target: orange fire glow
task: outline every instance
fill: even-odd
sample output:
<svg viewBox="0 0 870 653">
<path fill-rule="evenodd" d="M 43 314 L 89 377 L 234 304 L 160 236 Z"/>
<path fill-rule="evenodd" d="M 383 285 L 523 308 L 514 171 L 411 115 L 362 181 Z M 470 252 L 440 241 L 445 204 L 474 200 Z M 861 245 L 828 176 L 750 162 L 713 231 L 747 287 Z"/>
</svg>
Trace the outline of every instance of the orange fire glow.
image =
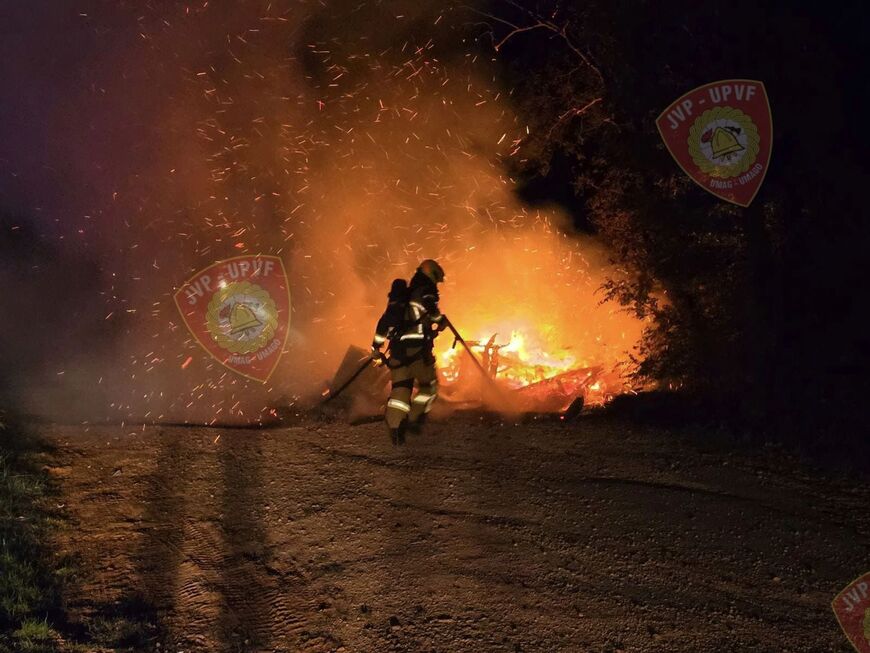
<svg viewBox="0 0 870 653">
<path fill-rule="evenodd" d="M 531 338 L 523 331 L 513 330 L 506 343 L 499 343 L 493 340 L 493 344 L 489 344 L 490 338 L 483 337 L 469 343 L 491 375 L 512 388 L 518 388 L 568 372 L 577 366 L 576 357 L 567 349 L 549 350 L 546 343 L 532 344 L 532 340 L 539 340 L 539 334 L 533 332 Z M 459 380 L 462 362 L 461 349 L 452 347 L 439 352 L 439 361 L 444 379 L 451 383 Z"/>
<path fill-rule="evenodd" d="M 475 245 L 458 254 L 452 266 L 447 267 L 447 281 L 442 293 L 442 308 L 466 340 L 490 378 L 507 391 L 500 399 L 511 404 L 508 409 L 561 410 L 582 394 L 586 404 L 600 404 L 629 389 L 625 376 L 627 361 L 640 336 L 644 323 L 609 303 L 602 304 L 598 288 L 606 275 L 619 275 L 606 262 L 604 254 L 593 241 L 563 236 L 548 216 L 528 216 L 519 233 L 486 234 Z M 437 339 L 436 352 L 446 398 L 458 401 L 481 400 L 481 374 L 448 330 Z"/>
</svg>

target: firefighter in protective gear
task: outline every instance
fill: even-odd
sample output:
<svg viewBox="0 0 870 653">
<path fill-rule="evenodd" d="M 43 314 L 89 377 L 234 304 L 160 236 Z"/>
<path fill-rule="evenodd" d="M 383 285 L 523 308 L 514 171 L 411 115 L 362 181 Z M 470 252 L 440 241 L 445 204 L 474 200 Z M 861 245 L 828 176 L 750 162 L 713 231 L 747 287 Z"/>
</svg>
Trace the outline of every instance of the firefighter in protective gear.
<svg viewBox="0 0 870 653">
<path fill-rule="evenodd" d="M 437 395 L 437 378 L 433 348 L 434 337 L 445 327 L 445 319 L 438 306 L 439 296 L 437 286 L 444 278 L 444 271 L 436 261 L 427 259 L 420 264 L 405 292 L 403 301 L 400 290 L 396 292 L 396 301 L 394 305 L 392 289 L 387 309 L 379 322 L 372 345 L 373 357 L 381 356 L 381 347 L 389 340 L 389 353 L 386 364 L 390 370 L 392 386 L 386 409 L 385 419 L 394 444 L 404 444 L 405 429 L 419 431 Z M 417 386 L 417 393 L 413 394 L 415 382 Z M 393 290 L 398 290 L 394 281 Z"/>
</svg>

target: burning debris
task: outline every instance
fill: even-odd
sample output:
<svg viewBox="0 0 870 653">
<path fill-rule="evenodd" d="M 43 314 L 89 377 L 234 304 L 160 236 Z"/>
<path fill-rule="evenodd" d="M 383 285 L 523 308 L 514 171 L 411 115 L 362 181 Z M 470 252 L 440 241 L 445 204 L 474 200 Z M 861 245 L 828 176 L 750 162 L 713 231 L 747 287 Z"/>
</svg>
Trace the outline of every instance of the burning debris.
<svg viewBox="0 0 870 653">
<path fill-rule="evenodd" d="M 623 375 L 616 370 L 607 370 L 601 365 L 587 367 L 577 366 L 573 357 L 558 358 L 543 352 L 528 351 L 520 334 L 513 334 L 509 343 L 496 343 L 497 333 L 486 340 L 465 341 L 472 353 L 453 345 L 439 354 L 440 408 L 492 408 L 513 412 L 576 414 L 585 406 L 604 405 L 617 395 L 632 391 Z M 386 368 L 369 366 L 370 356 L 364 349 L 350 346 L 323 396 L 327 402 L 346 392 L 353 413 L 375 414 L 380 412 L 389 394 L 390 376 Z M 496 400 L 488 390 L 493 386 L 501 389 Z"/>
<path fill-rule="evenodd" d="M 606 372 L 604 365 L 588 366 L 578 365 L 577 359 L 563 348 L 555 353 L 529 346 L 524 334 L 514 331 L 507 343 L 497 343 L 497 333 L 484 340 L 472 340 L 467 343 L 477 356 L 488 377 L 501 386 L 510 390 L 511 402 L 515 407 L 525 411 L 548 412 L 563 412 L 579 397 L 587 405 L 603 405 L 616 395 L 627 391 L 628 385 L 618 372 Z M 440 353 L 444 382 L 443 396 L 454 401 L 469 400 L 479 390 L 480 380 L 469 357 L 453 347 Z"/>
</svg>

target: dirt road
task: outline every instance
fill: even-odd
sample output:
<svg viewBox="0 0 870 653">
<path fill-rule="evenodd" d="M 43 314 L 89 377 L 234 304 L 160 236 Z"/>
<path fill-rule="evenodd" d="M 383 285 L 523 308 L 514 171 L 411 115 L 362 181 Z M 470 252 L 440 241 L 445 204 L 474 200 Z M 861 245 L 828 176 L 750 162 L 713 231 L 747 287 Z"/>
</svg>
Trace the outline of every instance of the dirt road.
<svg viewBox="0 0 870 653">
<path fill-rule="evenodd" d="M 57 448 L 49 464 L 69 519 L 58 534 L 57 550 L 77 557 L 79 570 L 67 590 L 67 610 L 84 634 L 119 650 L 367 652 L 621 651 L 666 652 L 850 651 L 829 607 L 839 588 L 870 568 L 870 486 L 814 474 L 772 452 L 729 455 L 720 447 L 598 418 L 567 428 L 555 423 L 500 425 L 465 419 L 437 424 L 400 450 L 390 446 L 379 423 L 354 427 L 329 423 L 263 431 L 170 427 L 43 427 L 42 432 Z"/>
</svg>

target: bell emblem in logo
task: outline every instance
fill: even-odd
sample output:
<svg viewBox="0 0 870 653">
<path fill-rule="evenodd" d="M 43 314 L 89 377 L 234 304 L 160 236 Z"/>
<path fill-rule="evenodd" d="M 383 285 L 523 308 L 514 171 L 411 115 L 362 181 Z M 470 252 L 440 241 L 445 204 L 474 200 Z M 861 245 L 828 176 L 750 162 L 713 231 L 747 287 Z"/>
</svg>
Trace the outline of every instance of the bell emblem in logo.
<svg viewBox="0 0 870 653">
<path fill-rule="evenodd" d="M 237 303 L 233 305 L 230 317 L 231 334 L 236 335 L 249 329 L 253 329 L 260 326 L 261 322 L 252 310 L 246 303 Z"/>
<path fill-rule="evenodd" d="M 717 127 L 712 135 L 711 144 L 712 154 L 714 158 L 721 158 L 741 151 L 745 149 L 739 142 L 734 134 L 729 128 Z"/>
</svg>

